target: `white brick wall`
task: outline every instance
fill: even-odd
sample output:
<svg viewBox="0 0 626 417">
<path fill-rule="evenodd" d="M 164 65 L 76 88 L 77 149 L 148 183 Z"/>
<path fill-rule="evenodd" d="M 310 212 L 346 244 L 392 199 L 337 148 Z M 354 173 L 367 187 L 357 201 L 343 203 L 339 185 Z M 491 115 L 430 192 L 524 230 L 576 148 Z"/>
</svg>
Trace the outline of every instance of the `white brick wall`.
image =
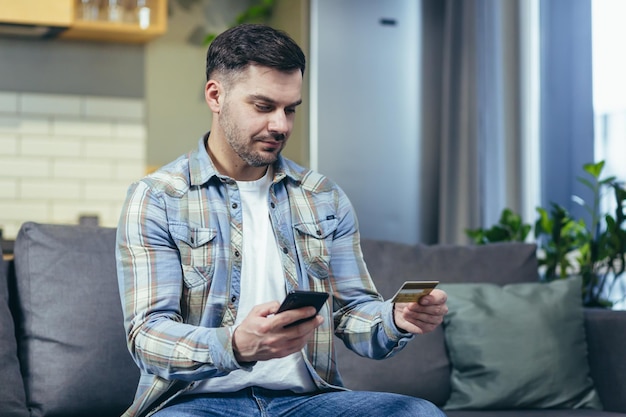
<svg viewBox="0 0 626 417">
<path fill-rule="evenodd" d="M 14 239 L 21 224 L 26 221 L 73 224 L 83 215 L 98 215 L 101 225 L 115 227 L 128 186 L 146 173 L 146 142 L 145 105 L 143 100 L 105 97 L 0 92 L 0 227 L 5 238 Z"/>
</svg>

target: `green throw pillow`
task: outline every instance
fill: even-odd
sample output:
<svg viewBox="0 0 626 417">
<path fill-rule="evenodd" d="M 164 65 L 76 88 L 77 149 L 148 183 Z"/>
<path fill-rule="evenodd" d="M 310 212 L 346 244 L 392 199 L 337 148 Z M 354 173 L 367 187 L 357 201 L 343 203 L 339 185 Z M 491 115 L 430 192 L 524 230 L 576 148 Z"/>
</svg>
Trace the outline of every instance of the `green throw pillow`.
<svg viewBox="0 0 626 417">
<path fill-rule="evenodd" d="M 490 284 L 449 284 L 440 286 L 448 293 L 449 312 L 444 319 L 445 338 L 452 366 L 451 395 L 444 408 L 448 410 L 465 409 L 478 409 L 601 408 L 600 400 L 593 386 L 587 359 L 587 348 L 581 299 L 581 278 L 572 278 L 548 283 L 526 283 L 501 286 Z"/>
</svg>

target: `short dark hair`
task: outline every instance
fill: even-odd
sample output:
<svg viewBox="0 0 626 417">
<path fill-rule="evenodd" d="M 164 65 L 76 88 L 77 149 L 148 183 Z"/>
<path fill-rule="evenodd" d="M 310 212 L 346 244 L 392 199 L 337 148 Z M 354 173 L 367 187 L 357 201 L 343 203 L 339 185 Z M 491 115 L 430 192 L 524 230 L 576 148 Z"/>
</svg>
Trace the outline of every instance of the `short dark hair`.
<svg viewBox="0 0 626 417">
<path fill-rule="evenodd" d="M 208 47 L 206 62 L 206 75 L 208 81 L 216 72 L 239 72 L 252 64 L 256 64 L 284 71 L 291 71 L 299 68 L 304 75 L 306 61 L 304 53 L 294 40 L 285 32 L 260 24 L 242 24 L 227 30 L 216 37 Z"/>
</svg>

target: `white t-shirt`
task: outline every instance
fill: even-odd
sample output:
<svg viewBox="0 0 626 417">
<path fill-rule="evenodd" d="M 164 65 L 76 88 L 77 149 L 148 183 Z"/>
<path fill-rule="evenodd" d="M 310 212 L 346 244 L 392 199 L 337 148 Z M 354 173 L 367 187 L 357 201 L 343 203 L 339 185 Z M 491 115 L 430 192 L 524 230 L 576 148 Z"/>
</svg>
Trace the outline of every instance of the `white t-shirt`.
<svg viewBox="0 0 626 417">
<path fill-rule="evenodd" d="M 285 280 L 279 251 L 269 215 L 268 200 L 272 177 L 270 168 L 265 176 L 255 181 L 237 181 L 240 193 L 243 217 L 243 238 L 241 292 L 235 325 L 239 325 L 255 305 L 271 301 L 281 301 L 286 295 Z M 198 383 L 189 393 L 214 392 L 233 392 L 249 386 L 257 386 L 277 390 L 291 390 L 298 393 L 314 391 L 316 387 L 305 365 L 302 352 L 297 352 L 286 357 L 258 362 L 251 371 L 236 370 L 225 376 L 206 380 Z"/>
</svg>

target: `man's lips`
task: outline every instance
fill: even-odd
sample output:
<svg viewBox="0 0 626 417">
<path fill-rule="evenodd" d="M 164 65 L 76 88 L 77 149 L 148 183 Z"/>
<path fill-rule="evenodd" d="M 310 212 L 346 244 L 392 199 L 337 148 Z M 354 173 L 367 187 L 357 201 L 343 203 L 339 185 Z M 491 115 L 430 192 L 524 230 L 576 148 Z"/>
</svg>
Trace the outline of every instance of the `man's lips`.
<svg viewBox="0 0 626 417">
<path fill-rule="evenodd" d="M 271 139 L 263 139 L 259 141 L 265 149 L 276 149 L 281 147 L 283 143 L 283 141 L 279 141 Z"/>
</svg>

